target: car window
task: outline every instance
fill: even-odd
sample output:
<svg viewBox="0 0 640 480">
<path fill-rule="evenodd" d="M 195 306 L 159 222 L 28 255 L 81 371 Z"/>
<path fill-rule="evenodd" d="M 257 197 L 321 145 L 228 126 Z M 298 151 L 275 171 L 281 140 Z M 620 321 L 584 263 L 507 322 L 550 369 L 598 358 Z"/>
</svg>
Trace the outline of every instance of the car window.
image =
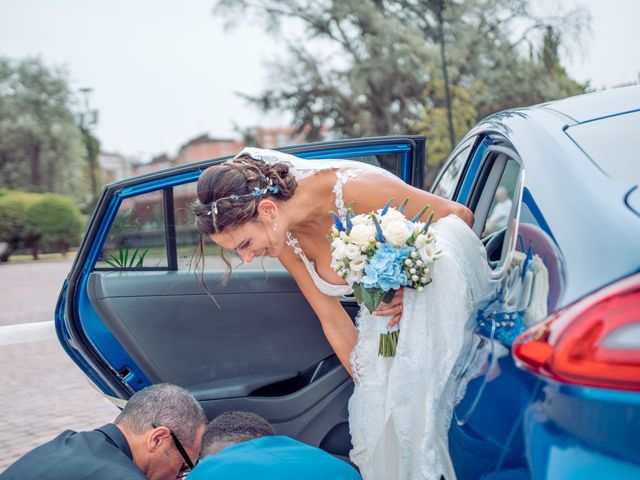
<svg viewBox="0 0 640 480">
<path fill-rule="evenodd" d="M 640 111 L 635 111 L 578 124 L 570 127 L 566 130 L 568 134 L 608 176 L 617 180 L 640 185 L 640 163 L 637 158 L 640 150 Z"/>
<path fill-rule="evenodd" d="M 96 265 L 97 269 L 128 269 L 151 268 L 164 268 L 168 267 L 165 233 L 163 198 L 163 191 L 155 191 L 130 198 L 124 199 L 121 204 L 107 236 Z"/>
<path fill-rule="evenodd" d="M 513 159 L 509 159 L 506 164 L 494 193 L 490 208 L 488 217 L 486 218 L 484 227 L 482 231 L 482 237 L 486 236 L 504 229 L 508 226 L 513 206 L 513 200 L 517 186 L 518 176 L 520 168 L 517 162 Z"/>
<path fill-rule="evenodd" d="M 374 165 L 382 168 L 400 177 L 400 168 L 402 155 L 399 153 L 394 153 L 390 154 L 383 154 L 352 157 L 348 159 Z"/>
<path fill-rule="evenodd" d="M 521 192 L 521 165 L 516 153 L 510 149 L 503 146 L 494 145 L 489 147 L 480 166 L 474 175 L 473 187 L 468 201 L 468 205 L 474 213 L 475 220 L 473 229 L 486 246 L 488 259 L 491 267 L 496 270 L 502 266 L 513 248 L 516 226 L 515 217 Z"/>
<path fill-rule="evenodd" d="M 452 159 L 445 167 L 431 190 L 435 194 L 444 198 L 452 199 L 457 185 L 465 166 L 467 160 L 471 151 L 472 142 L 468 142 L 468 144 L 458 153 Z"/>
</svg>

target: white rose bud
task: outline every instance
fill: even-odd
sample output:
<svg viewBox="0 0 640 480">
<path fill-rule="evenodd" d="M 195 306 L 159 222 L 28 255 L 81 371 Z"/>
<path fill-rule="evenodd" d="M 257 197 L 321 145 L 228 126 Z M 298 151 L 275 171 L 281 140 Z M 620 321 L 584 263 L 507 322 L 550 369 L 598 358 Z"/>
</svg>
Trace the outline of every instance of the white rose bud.
<svg viewBox="0 0 640 480">
<path fill-rule="evenodd" d="M 428 282 L 428 278 L 426 276 L 422 276 L 420 279 L 421 283 L 426 284 Z"/>
<path fill-rule="evenodd" d="M 415 268 L 411 268 L 410 271 L 411 274 L 416 274 L 416 270 Z"/>
<path fill-rule="evenodd" d="M 418 255 L 419 254 L 415 251 L 412 251 L 410 254 L 410 255 L 412 258 L 416 258 Z M 419 259 L 418 261 L 420 261 Z"/>
<path fill-rule="evenodd" d="M 420 259 L 416 261 L 416 265 L 419 267 L 423 267 L 424 266 L 424 262 Z M 414 252 L 413 252 L 411 253 L 416 253 Z M 416 255 L 417 257 L 417 252 Z"/>
<path fill-rule="evenodd" d="M 420 291 L 424 291 L 424 287 L 422 286 L 418 286 L 417 289 L 417 291 L 422 292 Z"/>
<path fill-rule="evenodd" d="M 412 260 L 407 258 L 404 262 L 405 265 L 411 267 L 413 264 Z"/>
<path fill-rule="evenodd" d="M 418 275 L 414 275 L 416 274 L 412 275 L 411 279 L 415 282 L 419 280 L 419 279 Z"/>
</svg>

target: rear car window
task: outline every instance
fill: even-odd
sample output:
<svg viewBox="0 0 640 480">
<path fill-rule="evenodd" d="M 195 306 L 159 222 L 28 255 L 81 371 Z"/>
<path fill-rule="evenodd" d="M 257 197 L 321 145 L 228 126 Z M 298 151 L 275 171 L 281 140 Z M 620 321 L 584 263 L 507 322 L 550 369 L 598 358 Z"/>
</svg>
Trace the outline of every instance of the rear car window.
<svg viewBox="0 0 640 480">
<path fill-rule="evenodd" d="M 567 128 L 567 134 L 583 149 L 605 174 L 616 180 L 640 185 L 640 110 L 625 113 L 579 124 Z"/>
</svg>

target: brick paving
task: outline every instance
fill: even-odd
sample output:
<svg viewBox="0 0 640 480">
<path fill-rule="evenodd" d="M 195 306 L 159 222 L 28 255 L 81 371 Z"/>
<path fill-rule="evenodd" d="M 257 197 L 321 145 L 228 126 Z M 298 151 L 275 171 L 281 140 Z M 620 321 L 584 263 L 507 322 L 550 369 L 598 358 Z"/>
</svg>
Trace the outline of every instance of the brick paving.
<svg viewBox="0 0 640 480">
<path fill-rule="evenodd" d="M 0 345 L 0 472 L 28 450 L 52 438 L 65 429 L 84 430 L 92 429 L 113 420 L 119 410 L 91 386 L 82 373 L 68 357 L 55 339 L 10 345 Z M 65 261 L 43 262 L 0 265 L 0 326 L 52 320 L 58 293 L 71 264 L 71 260 Z"/>
</svg>

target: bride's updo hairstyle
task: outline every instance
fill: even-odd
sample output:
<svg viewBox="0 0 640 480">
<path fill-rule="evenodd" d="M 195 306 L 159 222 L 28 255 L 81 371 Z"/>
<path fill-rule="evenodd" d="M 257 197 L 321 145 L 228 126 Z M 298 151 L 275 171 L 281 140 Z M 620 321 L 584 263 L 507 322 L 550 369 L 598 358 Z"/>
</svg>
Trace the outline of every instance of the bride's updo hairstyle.
<svg viewBox="0 0 640 480">
<path fill-rule="evenodd" d="M 229 162 L 210 167 L 203 172 L 197 183 L 197 201 L 194 207 L 196 225 L 200 232 L 207 235 L 222 232 L 227 228 L 241 225 L 257 217 L 259 204 L 261 200 L 269 197 L 284 200 L 291 198 L 297 187 L 297 182 L 287 164 L 283 163 L 270 164 L 253 158 L 248 155 L 243 155 Z"/>
</svg>

